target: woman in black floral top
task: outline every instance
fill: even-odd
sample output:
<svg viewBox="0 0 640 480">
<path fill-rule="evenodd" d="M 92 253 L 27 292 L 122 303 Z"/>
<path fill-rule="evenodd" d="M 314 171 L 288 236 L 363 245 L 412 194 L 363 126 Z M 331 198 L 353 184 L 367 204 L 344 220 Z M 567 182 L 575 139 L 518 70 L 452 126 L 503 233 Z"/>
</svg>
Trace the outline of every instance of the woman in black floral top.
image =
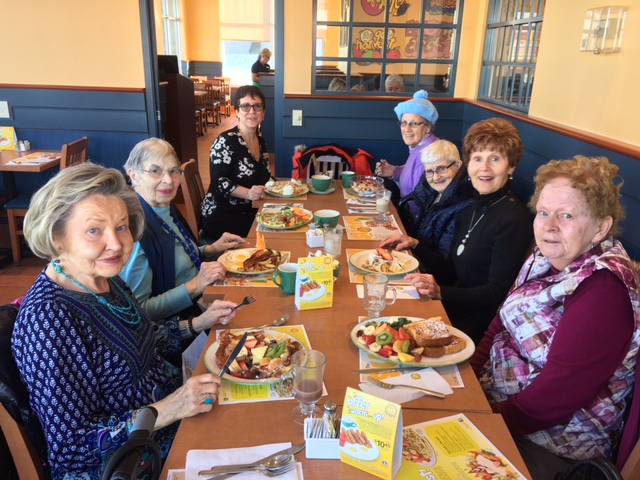
<svg viewBox="0 0 640 480">
<path fill-rule="evenodd" d="M 266 143 L 258 130 L 265 116 L 265 96 L 259 88 L 252 86 L 242 86 L 237 90 L 234 105 L 239 122 L 237 126 L 221 134 L 210 148 L 210 172 L 211 182 L 202 206 L 202 227 L 207 237 L 218 238 L 223 232 L 229 232 L 246 237 L 253 222 L 257 209 L 252 208 L 252 201 L 263 197 L 265 183 L 269 181 L 271 174 Z"/>
</svg>

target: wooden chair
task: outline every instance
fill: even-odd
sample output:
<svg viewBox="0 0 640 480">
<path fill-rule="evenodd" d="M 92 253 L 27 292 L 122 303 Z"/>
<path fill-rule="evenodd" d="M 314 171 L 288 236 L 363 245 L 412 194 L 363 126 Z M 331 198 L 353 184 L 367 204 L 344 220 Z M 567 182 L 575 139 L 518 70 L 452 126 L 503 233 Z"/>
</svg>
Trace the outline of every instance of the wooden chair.
<svg viewBox="0 0 640 480">
<path fill-rule="evenodd" d="M 7 213 L 7 217 L 14 265 L 19 267 L 21 258 L 21 239 L 24 235 L 22 227 L 24 218 L 28 210 L 32 193 L 20 195 L 6 203 L 4 207 Z M 85 162 L 88 158 L 88 137 L 83 137 L 82 139 L 63 145 L 61 154 L 60 171 L 70 166 Z"/>
<path fill-rule="evenodd" d="M 203 82 L 206 94 L 204 102 L 206 122 L 211 116 L 211 123 L 217 125 L 221 123 L 221 103 L 220 99 L 221 91 L 217 81 L 213 80 L 208 80 Z"/>
<path fill-rule="evenodd" d="M 220 82 L 221 90 L 221 99 L 220 97 L 221 105 L 221 110 L 228 118 L 231 114 L 231 103 L 232 105 L 231 96 L 231 91 L 230 78 L 226 77 L 214 77 L 214 80 Z"/>
<path fill-rule="evenodd" d="M 0 427 L 5 436 L 8 445 L 20 479 L 34 479 L 43 480 L 47 478 L 45 471 L 35 447 L 22 426 L 17 423 L 9 414 L 3 405 L 0 402 Z"/>
<path fill-rule="evenodd" d="M 342 172 L 349 169 L 349 165 L 338 156 L 324 155 L 318 159 L 315 154 L 311 157 L 311 161 L 307 170 L 307 181 L 313 175 L 317 173 L 322 173 L 332 171 L 334 179 L 339 179 Z"/>
<path fill-rule="evenodd" d="M 201 211 L 201 207 L 205 194 L 201 176 L 200 176 L 197 163 L 195 159 L 190 159 L 189 161 L 182 164 L 181 167 L 183 174 L 181 177 L 181 187 L 183 196 L 185 203 L 185 217 L 192 231 L 198 240 L 200 239 Z"/>
</svg>

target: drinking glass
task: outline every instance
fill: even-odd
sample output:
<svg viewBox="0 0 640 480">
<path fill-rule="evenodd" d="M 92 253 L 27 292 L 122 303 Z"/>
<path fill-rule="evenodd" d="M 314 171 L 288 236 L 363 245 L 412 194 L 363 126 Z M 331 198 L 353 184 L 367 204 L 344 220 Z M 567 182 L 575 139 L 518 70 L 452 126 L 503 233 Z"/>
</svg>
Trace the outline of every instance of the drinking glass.
<svg viewBox="0 0 640 480">
<path fill-rule="evenodd" d="M 381 222 L 384 222 L 388 220 L 387 215 L 389 212 L 390 207 L 391 191 L 384 189 L 380 189 L 376 191 L 376 209 L 379 214 L 377 220 Z"/>
<path fill-rule="evenodd" d="M 344 230 L 341 228 L 335 227 L 337 228 L 325 228 L 323 232 L 324 236 L 324 248 L 326 254 L 331 254 L 336 259 L 340 256 L 341 252 L 341 243 L 343 235 Z"/>
<path fill-rule="evenodd" d="M 388 285 L 389 280 L 386 276 L 378 274 L 368 274 L 364 276 L 364 305 L 369 318 L 378 318 L 387 305 L 392 305 L 396 302 L 397 296 L 397 292 L 395 288 Z M 392 291 L 392 299 L 389 303 L 386 297 L 388 289 Z"/>
<path fill-rule="evenodd" d="M 326 364 L 326 357 L 321 351 L 304 349 L 296 352 L 291 358 L 293 370 L 285 374 L 281 377 L 280 384 L 281 391 L 285 388 L 282 386 L 293 379 L 293 384 L 294 398 L 299 401 L 299 405 L 295 407 L 291 414 L 292 419 L 297 423 L 303 425 L 306 418 L 311 418 L 322 417 L 323 413 L 321 409 L 316 406 L 317 401 L 321 399 L 323 388 L 324 369 Z"/>
</svg>

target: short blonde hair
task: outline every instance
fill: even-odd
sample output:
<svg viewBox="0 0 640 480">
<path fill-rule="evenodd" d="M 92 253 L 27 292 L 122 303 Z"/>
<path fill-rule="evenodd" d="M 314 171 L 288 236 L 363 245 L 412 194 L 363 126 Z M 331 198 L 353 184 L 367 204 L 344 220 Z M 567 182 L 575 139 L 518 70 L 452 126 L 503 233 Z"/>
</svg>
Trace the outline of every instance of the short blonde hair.
<svg viewBox="0 0 640 480">
<path fill-rule="evenodd" d="M 571 187 L 582 192 L 592 214 L 599 219 L 603 219 L 609 216 L 613 218 L 613 222 L 609 234 L 616 236 L 620 232 L 619 223 L 625 216 L 625 212 L 620 200 L 622 183 L 615 184 L 614 182 L 619 170 L 618 166 L 613 164 L 605 157 L 597 157 L 589 158 L 578 154 L 573 159 L 563 160 L 553 160 L 538 168 L 534 179 L 535 185 L 535 190 L 529 204 L 534 213 L 542 190 L 549 182 L 557 178 L 565 178 L 569 180 Z"/>
<path fill-rule="evenodd" d="M 461 160 L 458 148 L 450 141 L 441 139 L 434 142 L 421 151 L 420 158 L 421 162 L 425 165 L 434 163 L 442 160 L 455 161 L 459 162 Z"/>
<path fill-rule="evenodd" d="M 107 168 L 88 162 L 64 169 L 51 179 L 33 195 L 29 208 L 24 220 L 24 236 L 32 252 L 40 258 L 51 260 L 59 256 L 55 244 L 55 239 L 65 235 L 68 222 L 74 213 L 74 208 L 77 203 L 95 195 L 114 196 L 122 199 L 126 206 L 129 218 L 129 227 L 134 241 L 138 241 L 143 235 L 145 224 L 143 210 L 137 195 L 127 183 L 122 173 L 112 168 Z"/>
<path fill-rule="evenodd" d="M 346 91 L 346 81 L 343 79 L 338 77 L 334 77 L 336 78 L 333 78 L 328 87 L 329 92 L 330 91 Z"/>
</svg>

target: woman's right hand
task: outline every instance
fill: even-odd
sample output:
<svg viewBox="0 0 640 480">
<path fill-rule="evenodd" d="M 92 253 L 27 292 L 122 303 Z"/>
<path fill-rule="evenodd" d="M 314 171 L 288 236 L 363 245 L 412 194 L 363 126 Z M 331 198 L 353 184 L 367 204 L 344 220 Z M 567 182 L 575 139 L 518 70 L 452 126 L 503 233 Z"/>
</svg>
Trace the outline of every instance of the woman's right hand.
<svg viewBox="0 0 640 480">
<path fill-rule="evenodd" d="M 379 247 L 391 247 L 397 251 L 415 248 L 418 245 L 419 241 L 413 237 L 402 235 L 394 235 L 383 239 L 380 243 Z"/>
<path fill-rule="evenodd" d="M 217 281 L 225 278 L 227 270 L 220 262 L 202 262 L 200 269 L 196 277 L 185 283 L 185 285 L 190 296 L 193 299 L 200 297 L 204 292 L 207 286 L 212 284 Z"/>
<path fill-rule="evenodd" d="M 232 321 L 237 311 L 233 309 L 238 305 L 234 302 L 219 300 L 215 300 L 202 314 L 193 319 L 193 326 L 196 331 L 200 332 L 210 328 L 216 324 L 226 325 Z"/>
<path fill-rule="evenodd" d="M 212 374 L 209 373 L 201 375 L 193 376 L 187 380 L 187 382 L 173 393 L 161 400 L 151 405 L 158 411 L 158 415 L 155 425 L 155 430 L 162 428 L 182 419 L 194 416 L 198 414 L 210 411 L 216 403 L 221 382 L 220 378 Z M 208 398 L 212 398 L 215 402 L 208 404 L 203 402 Z"/>
<path fill-rule="evenodd" d="M 396 167 L 388 163 L 386 160 L 382 159 L 376 165 L 376 175 L 382 177 L 386 177 L 390 178 L 394 175 Z"/>
</svg>

